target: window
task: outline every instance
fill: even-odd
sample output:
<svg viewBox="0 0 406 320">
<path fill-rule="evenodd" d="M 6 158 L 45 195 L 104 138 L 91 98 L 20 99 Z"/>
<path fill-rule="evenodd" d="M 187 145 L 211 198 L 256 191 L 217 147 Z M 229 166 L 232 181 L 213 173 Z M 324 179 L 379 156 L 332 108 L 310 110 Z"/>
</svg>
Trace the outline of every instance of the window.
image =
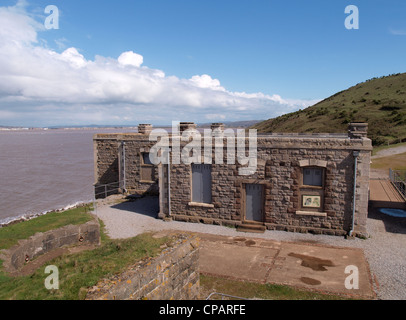
<svg viewBox="0 0 406 320">
<path fill-rule="evenodd" d="M 151 161 L 149 156 L 151 155 L 148 153 L 142 153 L 143 160 L 143 164 L 148 165 L 153 165 Z"/>
<path fill-rule="evenodd" d="M 307 166 L 301 168 L 302 172 L 302 184 L 299 190 L 299 209 L 297 212 L 305 213 L 314 212 L 317 214 L 324 210 L 324 173 L 325 167 Z"/>
<path fill-rule="evenodd" d="M 155 168 L 151 161 L 150 160 L 149 155 L 151 154 L 147 153 L 142 153 L 141 156 L 141 181 L 147 182 L 151 182 L 155 181 Z"/>
<path fill-rule="evenodd" d="M 319 168 L 304 168 L 303 171 L 303 185 L 311 186 L 315 186 L 322 187 L 323 185 L 323 169 Z"/>
<path fill-rule="evenodd" d="M 211 197 L 211 188 L 212 184 L 211 175 L 211 165 L 201 164 L 192 164 L 192 202 L 199 203 L 203 203 L 210 204 L 212 200 Z"/>
</svg>

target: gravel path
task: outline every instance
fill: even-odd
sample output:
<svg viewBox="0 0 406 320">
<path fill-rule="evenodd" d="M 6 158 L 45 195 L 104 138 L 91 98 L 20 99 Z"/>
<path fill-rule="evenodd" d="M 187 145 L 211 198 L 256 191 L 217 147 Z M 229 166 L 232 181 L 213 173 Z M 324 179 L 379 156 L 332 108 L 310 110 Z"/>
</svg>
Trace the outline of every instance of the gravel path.
<svg viewBox="0 0 406 320">
<path fill-rule="evenodd" d="M 251 233 L 244 233 L 244 237 L 262 238 L 280 241 L 310 241 L 333 246 L 362 248 L 369 263 L 372 275 L 378 285 L 374 288 L 377 293 L 378 299 L 406 300 L 406 221 L 384 215 L 375 211 L 371 211 L 368 218 L 367 227 L 370 238 L 366 240 L 357 239 L 347 240 L 342 237 L 294 233 L 278 231 L 267 231 L 263 234 Z M 234 228 L 211 225 L 171 221 L 167 222 L 155 218 L 158 211 L 158 202 L 156 197 L 145 197 L 133 202 L 127 202 L 110 205 L 105 202 L 98 204 L 95 214 L 105 223 L 108 235 L 116 239 L 133 237 L 139 234 L 149 231 L 174 230 L 214 234 L 228 236 L 241 236 L 241 232 L 237 232 Z"/>
<path fill-rule="evenodd" d="M 404 146 L 401 146 L 385 149 L 382 150 L 377 152 L 374 156 L 371 157 L 371 159 L 375 159 L 389 156 L 399 154 L 406 153 L 406 145 L 402 145 Z"/>
</svg>

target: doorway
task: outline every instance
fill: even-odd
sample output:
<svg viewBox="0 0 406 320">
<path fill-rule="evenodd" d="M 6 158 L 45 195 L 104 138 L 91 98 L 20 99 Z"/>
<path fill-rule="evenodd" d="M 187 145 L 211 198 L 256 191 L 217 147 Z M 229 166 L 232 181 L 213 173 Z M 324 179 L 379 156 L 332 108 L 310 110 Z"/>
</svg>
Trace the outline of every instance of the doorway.
<svg viewBox="0 0 406 320">
<path fill-rule="evenodd" d="M 263 202 L 264 204 L 263 197 L 264 192 L 263 189 L 263 185 L 259 184 L 245 184 L 245 220 L 259 222 L 263 222 Z"/>
</svg>

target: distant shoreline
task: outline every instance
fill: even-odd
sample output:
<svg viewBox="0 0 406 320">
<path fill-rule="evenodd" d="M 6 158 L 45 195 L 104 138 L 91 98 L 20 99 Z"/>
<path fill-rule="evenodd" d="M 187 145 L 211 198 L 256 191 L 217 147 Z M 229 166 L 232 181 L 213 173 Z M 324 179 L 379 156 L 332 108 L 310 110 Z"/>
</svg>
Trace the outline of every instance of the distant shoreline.
<svg viewBox="0 0 406 320">
<path fill-rule="evenodd" d="M 83 130 L 118 129 L 125 129 L 138 130 L 138 125 L 90 125 L 78 126 L 72 125 L 60 126 L 38 127 L 11 126 L 0 126 L 0 131 L 36 131 L 59 130 Z M 227 127 L 239 127 L 244 128 L 249 127 L 264 120 L 243 120 L 239 121 L 225 121 L 224 124 Z M 171 123 L 166 125 L 152 125 L 156 128 L 170 128 L 172 127 Z M 197 127 L 205 127 L 210 128 L 211 123 L 197 123 Z"/>
<path fill-rule="evenodd" d="M 53 130 L 51 131 L 58 130 L 93 130 L 114 129 L 126 129 L 137 130 L 137 126 L 111 126 L 103 127 L 105 126 L 101 127 L 51 127 L 47 128 L 47 127 L 42 128 L 30 127 L 0 127 L 0 131 L 44 131 Z"/>
<path fill-rule="evenodd" d="M 82 201 L 74 203 L 75 204 L 68 205 L 62 208 L 49 210 L 44 211 L 40 213 L 26 214 L 23 215 L 18 217 L 12 217 L 4 219 L 7 222 L 0 222 L 0 229 L 2 228 L 22 222 L 31 220 L 44 215 L 55 212 L 63 212 L 72 209 L 89 205 L 93 204 L 93 200 L 88 200 L 90 201 Z"/>
</svg>

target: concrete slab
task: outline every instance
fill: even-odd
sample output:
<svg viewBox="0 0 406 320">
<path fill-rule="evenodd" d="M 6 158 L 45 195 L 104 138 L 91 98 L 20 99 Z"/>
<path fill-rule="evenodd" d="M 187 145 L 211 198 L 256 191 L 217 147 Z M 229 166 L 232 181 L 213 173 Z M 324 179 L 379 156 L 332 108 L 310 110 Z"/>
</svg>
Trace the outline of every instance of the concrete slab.
<svg viewBox="0 0 406 320">
<path fill-rule="evenodd" d="M 228 237 L 199 234 L 201 239 L 200 262 L 200 273 L 235 279 L 264 283 L 283 284 L 304 289 L 359 297 L 371 299 L 375 297 L 371 281 L 369 266 L 361 249 L 333 247 L 309 243 L 296 243 L 241 237 Z M 347 284 L 356 284 L 353 280 L 354 270 L 358 272 L 358 289 L 348 289 L 345 284 L 348 276 Z M 355 266 L 350 269 L 346 271 L 347 266 Z"/>
<path fill-rule="evenodd" d="M 223 243 L 219 246 L 217 242 L 208 241 L 204 243 L 203 248 L 200 252 L 200 270 L 207 274 L 211 274 L 228 278 L 233 278 L 241 280 L 245 280 L 258 282 L 262 282 L 266 278 L 271 264 L 278 251 L 274 249 L 256 247 L 240 246 L 239 245 L 237 251 L 234 244 Z"/>
<path fill-rule="evenodd" d="M 342 248 L 319 246 L 307 244 L 283 243 L 277 257 L 274 267 L 270 272 L 265 282 L 283 284 L 296 287 L 301 287 L 312 290 L 317 290 L 339 294 L 357 295 L 367 297 L 372 299 L 374 295 L 371 284 L 369 268 L 362 250 L 351 248 Z M 358 270 L 358 289 L 346 288 L 346 278 L 349 277 L 347 286 L 355 283 L 352 280 L 352 276 L 355 275 L 354 270 Z"/>
</svg>

